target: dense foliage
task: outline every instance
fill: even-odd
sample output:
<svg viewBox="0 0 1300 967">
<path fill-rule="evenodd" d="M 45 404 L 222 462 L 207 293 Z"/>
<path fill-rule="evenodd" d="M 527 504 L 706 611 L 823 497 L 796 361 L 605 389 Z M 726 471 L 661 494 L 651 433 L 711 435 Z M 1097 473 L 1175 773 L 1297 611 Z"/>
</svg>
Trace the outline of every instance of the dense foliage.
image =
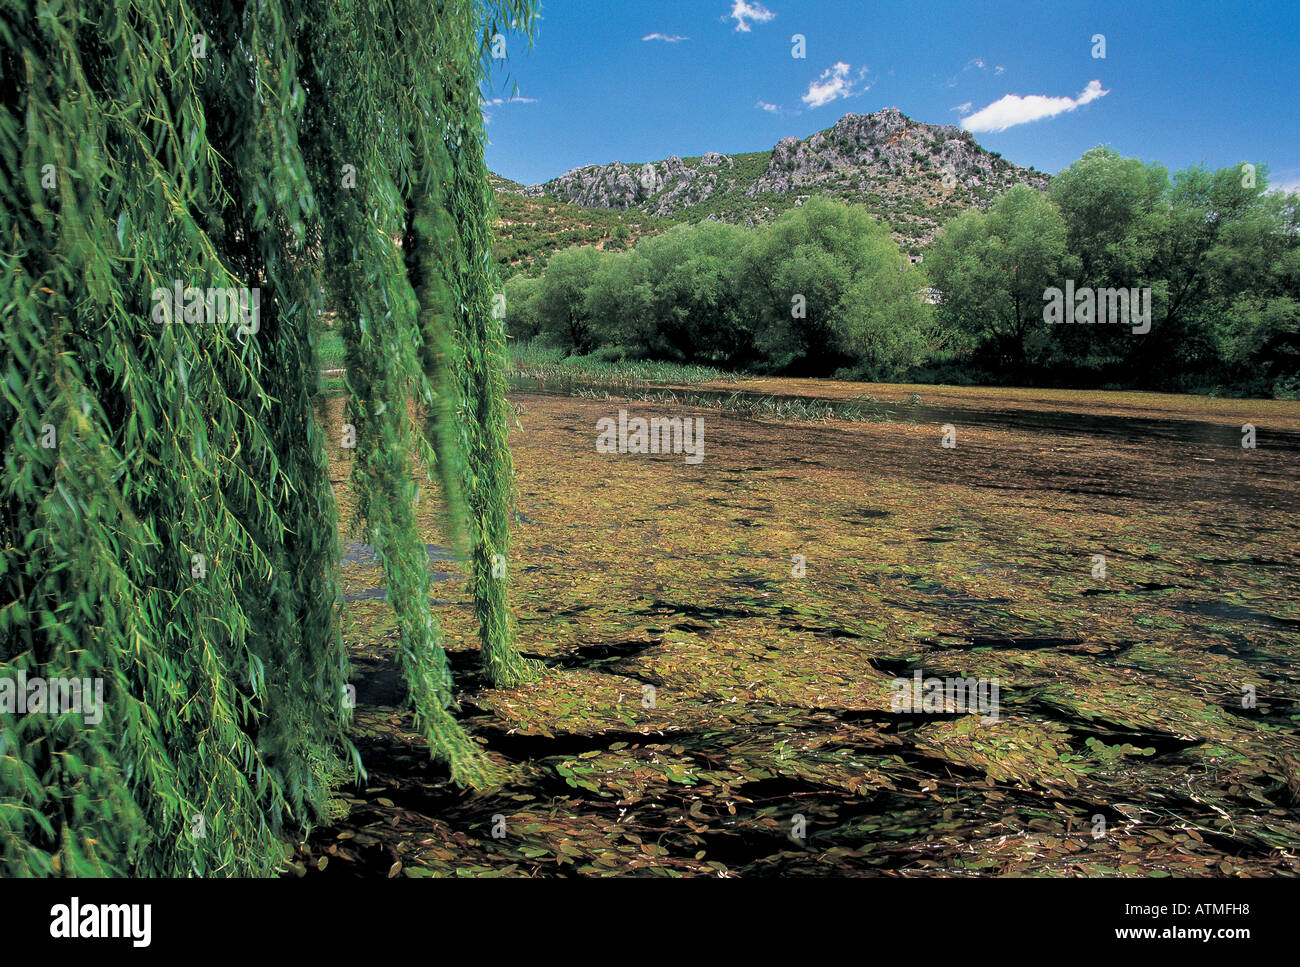
<svg viewBox="0 0 1300 967">
<path fill-rule="evenodd" d="M 938 317 L 965 352 L 966 365 L 987 380 L 1194 390 L 1221 387 L 1248 394 L 1293 396 L 1300 391 L 1300 196 L 1267 191 L 1267 168 L 1189 169 L 1171 177 L 1165 169 L 1098 148 L 1055 177 L 1045 198 L 1022 188 L 1007 192 L 986 212 L 968 212 L 950 223 L 932 248 L 924 266 L 942 294 Z M 1099 324 L 1051 325 L 1044 321 L 1044 291 L 1070 281 L 1077 290 L 1151 290 L 1150 327 Z"/>
<path fill-rule="evenodd" d="M 929 311 L 922 298 L 924 280 L 884 229 L 861 207 L 815 198 L 766 227 L 745 229 L 713 221 L 677 226 L 664 234 L 642 240 L 629 252 L 600 252 L 588 247 L 556 252 L 541 278 L 517 276 L 506 284 L 508 330 L 517 340 L 544 338 L 579 355 L 603 349 L 606 353 L 741 368 L 764 368 L 817 373 L 853 364 L 883 377 L 920 361 L 927 346 Z"/>
<path fill-rule="evenodd" d="M 451 716 L 451 685 L 428 595 L 428 559 L 414 525 L 414 476 L 437 475 L 451 526 L 471 552 L 485 663 L 494 681 L 513 682 L 531 673 L 512 648 L 503 574 L 511 482 L 502 390 L 503 333 L 491 313 L 490 194 L 483 165 L 479 81 L 497 27 L 532 25 L 528 0 L 275 0 L 250 6 L 215 0 L 96 0 L 60 5 L 8 0 L 0 8 L 0 258 L 4 323 L 0 344 L 0 427 L 4 464 L 0 534 L 0 687 L 21 678 L 99 682 L 103 714 L 40 708 L 0 716 L 0 874 L 265 874 L 278 865 L 285 832 L 309 821 L 322 808 L 329 774 L 353 753 L 345 738 L 347 664 L 338 629 L 338 548 L 312 333 L 328 303 L 347 344 L 349 418 L 355 430 L 354 479 L 368 536 L 383 564 L 399 626 L 402 665 L 432 753 L 464 784 L 488 781 L 487 764 Z M 212 289 L 243 293 L 245 314 L 213 317 Z"/>
<path fill-rule="evenodd" d="M 914 268 L 868 209 L 817 197 L 765 227 L 747 229 L 706 221 L 643 239 L 628 253 L 574 247 L 554 253 L 541 278 L 516 276 L 506 283 L 510 334 L 522 342 L 537 339 L 572 353 L 710 364 L 751 371 L 936 381 L 1206 390 L 1285 396 L 1300 394 L 1300 196 L 1267 191 L 1267 168 L 1191 169 L 1171 177 L 1165 169 L 1097 148 L 1054 179 L 1046 195 L 1028 186 L 1012 187 L 984 210 L 968 210 L 950 221 Z M 1075 290 L 1151 290 L 1150 332 L 1123 325 L 1051 325 L 1044 318 L 1045 294 L 1068 283 Z M 804 315 L 793 311 L 796 296 L 806 305 Z"/>
</svg>

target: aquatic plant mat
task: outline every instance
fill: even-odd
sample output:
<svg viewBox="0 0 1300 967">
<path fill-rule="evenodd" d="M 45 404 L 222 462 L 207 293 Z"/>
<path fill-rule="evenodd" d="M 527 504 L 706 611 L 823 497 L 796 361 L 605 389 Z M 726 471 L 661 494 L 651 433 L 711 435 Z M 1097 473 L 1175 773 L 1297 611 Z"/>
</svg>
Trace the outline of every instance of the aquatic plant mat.
<svg viewBox="0 0 1300 967">
<path fill-rule="evenodd" d="M 916 388 L 919 418 L 905 417 L 910 392 L 891 388 L 891 420 L 802 422 L 647 400 L 513 393 L 518 501 L 511 575 L 521 651 L 549 666 L 542 681 L 494 691 L 478 676 L 476 629 L 461 565 L 441 548 L 435 505 L 419 506 L 465 728 L 501 769 L 502 786 L 474 796 L 457 790 L 429 757 L 407 711 L 380 570 L 364 545 L 351 543 L 344 569 L 357 708 L 352 732 L 369 774 L 363 785 L 337 789 L 337 825 L 318 829 L 296 856 L 297 873 L 313 876 L 893 875 L 1206 876 L 1295 875 L 1300 844 L 1300 517 L 1300 404 L 1118 394 Z M 622 410 L 641 416 L 704 418 L 704 459 L 596 453 L 597 422 Z M 999 685 L 996 717 L 951 706 L 898 708 L 896 680 L 977 679 Z M 877 398 L 886 389 L 791 381 L 743 389 L 808 397 Z M 942 407 L 957 438 L 950 450 L 926 407 Z M 1257 449 L 1241 448 L 1245 422 L 1257 426 Z M 336 485 L 346 521 L 351 500 L 344 473 Z"/>
</svg>

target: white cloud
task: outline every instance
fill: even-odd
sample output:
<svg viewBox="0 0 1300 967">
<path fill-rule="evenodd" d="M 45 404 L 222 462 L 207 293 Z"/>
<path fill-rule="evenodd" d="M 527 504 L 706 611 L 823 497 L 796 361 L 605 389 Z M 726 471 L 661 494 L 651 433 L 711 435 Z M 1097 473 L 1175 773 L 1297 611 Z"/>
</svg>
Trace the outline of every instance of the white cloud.
<svg viewBox="0 0 1300 967">
<path fill-rule="evenodd" d="M 780 109 L 778 105 L 769 103 L 760 100 L 754 105 L 758 108 L 771 113 L 779 113 Z"/>
<path fill-rule="evenodd" d="M 669 43 L 677 43 L 691 38 L 679 35 L 670 35 L 657 32 L 644 36 L 642 41 L 663 41 Z"/>
<path fill-rule="evenodd" d="M 985 61 L 979 58 L 975 58 L 968 62 L 967 69 L 973 67 L 979 69 L 985 69 Z"/>
<path fill-rule="evenodd" d="M 728 17 L 737 21 L 736 31 L 745 32 L 751 32 L 750 21 L 757 23 L 767 23 L 774 19 L 776 15 L 756 0 L 752 3 L 747 0 L 734 0 L 732 10 Z"/>
<path fill-rule="evenodd" d="M 999 65 L 995 67 L 995 76 L 999 76 L 1004 73 L 1006 69 L 1004 66 Z"/>
<path fill-rule="evenodd" d="M 966 114 L 970 112 L 973 106 L 972 101 L 967 101 L 960 105 L 954 107 L 950 109 L 951 111 Z"/>
<path fill-rule="evenodd" d="M 1034 95 L 1025 97 L 1009 94 L 972 115 L 963 119 L 961 125 L 964 129 L 974 132 L 999 132 L 1018 125 L 1048 118 L 1072 111 L 1110 93 L 1103 89 L 1099 80 L 1092 80 L 1077 98 Z"/>
<path fill-rule="evenodd" d="M 538 99 L 515 96 L 507 98 L 497 97 L 489 99 L 481 99 L 481 111 L 484 125 L 490 125 L 492 118 L 492 114 L 485 109 L 492 107 L 497 107 L 507 104 L 529 104 L 538 103 Z"/>
<path fill-rule="evenodd" d="M 850 64 L 839 62 L 825 71 L 816 81 L 811 83 L 807 93 L 802 98 L 803 102 L 812 108 L 820 107 L 835 100 L 854 96 L 864 93 L 870 89 L 870 84 L 860 90 L 855 89 L 862 81 L 868 71 L 867 67 L 860 68 L 855 77 Z"/>
</svg>

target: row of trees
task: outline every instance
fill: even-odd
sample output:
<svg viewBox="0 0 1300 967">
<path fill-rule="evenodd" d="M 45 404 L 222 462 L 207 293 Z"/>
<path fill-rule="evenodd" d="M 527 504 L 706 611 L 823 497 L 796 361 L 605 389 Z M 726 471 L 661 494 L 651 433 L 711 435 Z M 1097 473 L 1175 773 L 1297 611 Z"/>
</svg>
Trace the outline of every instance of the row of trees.
<svg viewBox="0 0 1300 967">
<path fill-rule="evenodd" d="M 1211 171 L 1196 167 L 1171 176 L 1166 169 L 1098 147 L 1056 177 L 1045 195 L 1020 186 L 1001 196 L 987 212 L 968 211 L 949 224 L 928 253 L 925 268 L 942 297 L 937 319 L 960 355 L 995 379 L 1194 390 L 1220 385 L 1255 394 L 1293 395 L 1300 390 L 1300 196 L 1267 191 L 1267 168 L 1244 166 Z M 1044 292 L 1070 284 L 1077 290 L 1151 290 L 1150 331 L 1140 335 L 1126 325 L 1047 325 L 1044 321 Z"/>
<path fill-rule="evenodd" d="M 908 262 L 885 229 L 862 208 L 815 198 L 762 229 L 745 229 L 713 221 L 679 226 L 662 235 L 645 239 L 629 252 L 600 252 L 590 247 L 558 251 L 541 278 L 516 276 L 505 285 L 509 334 L 521 341 L 542 336 L 580 355 L 603 347 L 631 355 L 742 368 L 811 373 L 856 364 L 884 377 L 920 362 L 927 353 L 929 313 L 923 299 L 924 277 Z"/>
<path fill-rule="evenodd" d="M 1244 166 L 1213 171 L 1195 168 L 1175 174 L 1099 147 L 1056 177 L 1045 194 L 1024 186 L 1010 189 L 985 210 L 969 210 L 951 221 L 928 249 L 923 267 L 911 267 L 886 230 L 862 207 L 816 198 L 764 228 L 744 229 L 712 222 L 676 228 L 621 254 L 580 247 L 556 253 L 542 278 L 515 277 L 506 286 L 509 333 L 516 339 L 544 338 L 580 355 L 594 350 L 792 374 L 1003 383 L 1118 386 L 1188 390 L 1223 387 L 1254 394 L 1294 395 L 1300 385 L 1300 196 L 1267 191 L 1267 168 Z M 1045 294 L 1078 290 L 1151 290 L 1151 329 L 1139 335 L 1126 325 L 1049 325 L 1044 318 Z"/>
</svg>

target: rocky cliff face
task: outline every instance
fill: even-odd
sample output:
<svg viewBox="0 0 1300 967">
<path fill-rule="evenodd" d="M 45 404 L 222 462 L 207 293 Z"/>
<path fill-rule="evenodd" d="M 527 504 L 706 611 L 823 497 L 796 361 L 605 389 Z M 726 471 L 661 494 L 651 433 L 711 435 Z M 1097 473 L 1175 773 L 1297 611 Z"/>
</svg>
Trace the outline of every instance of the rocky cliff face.
<svg viewBox="0 0 1300 967">
<path fill-rule="evenodd" d="M 870 115 L 846 114 L 834 127 L 803 140 L 785 138 L 774 148 L 768 170 L 744 193 L 751 198 L 766 192 L 803 192 L 824 185 L 873 177 L 923 178 L 926 172 L 938 172 L 940 185 L 949 190 L 990 188 L 999 193 L 1020 182 L 1042 188 L 1047 185 L 1048 175 L 1011 164 L 980 147 L 971 134 L 953 126 L 935 126 L 913 121 L 893 107 Z"/>
<path fill-rule="evenodd" d="M 1045 188 L 1048 175 L 1011 164 L 980 146 L 972 135 L 953 126 L 935 126 L 911 120 L 893 107 L 868 115 L 846 114 L 835 126 L 803 140 L 787 137 L 770 151 L 732 156 L 713 152 L 694 159 L 671 158 L 655 163 L 594 165 L 575 169 L 547 183 L 520 190 L 520 194 L 594 208 L 626 211 L 633 208 L 650 215 L 693 219 L 714 218 L 745 224 L 763 222 L 816 194 L 867 204 L 877 216 L 890 223 L 901 242 L 927 242 L 947 218 L 970 205 L 984 205 L 1016 183 Z"/>
<path fill-rule="evenodd" d="M 666 216 L 699 204 L 716 194 L 721 184 L 730 187 L 713 168 L 725 171 L 735 164 L 727 156 L 711 153 L 690 166 L 676 156 L 660 162 L 637 165 L 629 165 L 618 162 L 575 169 L 544 185 L 527 188 L 524 193 L 533 197 L 549 195 L 561 201 L 586 207 L 625 210 L 636 207 L 648 214 Z"/>
</svg>

